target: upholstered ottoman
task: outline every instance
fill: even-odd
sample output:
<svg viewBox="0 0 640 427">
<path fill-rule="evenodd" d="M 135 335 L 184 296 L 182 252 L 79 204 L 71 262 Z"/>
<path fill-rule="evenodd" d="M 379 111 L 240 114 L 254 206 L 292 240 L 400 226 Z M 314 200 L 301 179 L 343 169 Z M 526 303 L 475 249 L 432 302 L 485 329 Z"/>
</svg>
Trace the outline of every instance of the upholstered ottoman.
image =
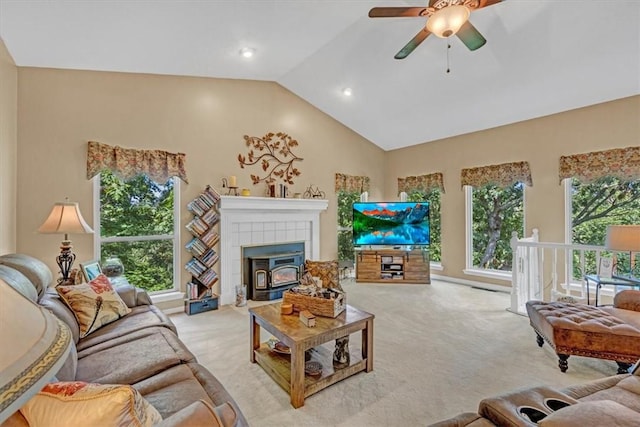
<svg viewBox="0 0 640 427">
<path fill-rule="evenodd" d="M 602 309 L 582 304 L 555 302 L 545 302 L 532 300 L 525 303 L 530 322 L 537 335 L 537 343 L 541 348 L 545 341 L 552 347 L 558 356 L 560 370 L 565 373 L 568 368 L 568 356 L 574 355 L 604 359 L 616 361 L 618 365 L 618 373 L 626 373 L 629 367 L 640 358 L 640 330 Z"/>
</svg>

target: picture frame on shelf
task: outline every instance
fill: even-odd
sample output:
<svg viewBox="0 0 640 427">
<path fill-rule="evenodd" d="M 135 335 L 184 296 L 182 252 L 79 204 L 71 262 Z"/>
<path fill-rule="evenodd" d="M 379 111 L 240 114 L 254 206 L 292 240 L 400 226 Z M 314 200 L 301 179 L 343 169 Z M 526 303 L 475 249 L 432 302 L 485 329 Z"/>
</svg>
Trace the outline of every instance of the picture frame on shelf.
<svg viewBox="0 0 640 427">
<path fill-rule="evenodd" d="M 80 264 L 81 269 L 85 279 L 87 283 L 88 282 L 94 279 L 99 275 L 102 274 L 102 269 L 99 260 L 92 260 Z"/>
</svg>

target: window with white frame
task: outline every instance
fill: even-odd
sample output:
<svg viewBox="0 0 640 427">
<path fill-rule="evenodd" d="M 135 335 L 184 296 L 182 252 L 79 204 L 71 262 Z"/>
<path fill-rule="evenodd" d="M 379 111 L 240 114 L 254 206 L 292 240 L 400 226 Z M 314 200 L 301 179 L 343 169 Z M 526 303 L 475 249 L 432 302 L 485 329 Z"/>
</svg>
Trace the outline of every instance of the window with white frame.
<svg viewBox="0 0 640 427">
<path fill-rule="evenodd" d="M 503 189 L 495 185 L 485 185 L 476 189 L 468 185 L 465 190 L 469 193 L 467 206 L 470 235 L 470 241 L 468 247 L 470 258 L 467 268 L 510 272 L 512 268 L 512 251 L 510 245 L 510 240 L 514 231 L 522 238 L 524 231 L 524 185 L 518 182 Z"/>
<path fill-rule="evenodd" d="M 406 193 L 408 201 L 420 202 L 425 201 L 429 202 L 430 224 L 430 235 L 429 256 L 433 268 L 442 269 L 441 244 L 441 218 L 440 214 L 441 198 L 441 194 L 444 193 L 444 182 L 443 173 L 438 172 L 423 175 L 402 177 L 398 177 L 398 193 Z"/>
<path fill-rule="evenodd" d="M 601 151 L 561 156 L 559 168 L 559 178 L 564 181 L 566 193 L 565 242 L 600 246 L 604 245 L 607 225 L 640 224 L 640 162 L 640 147 L 632 146 Z M 580 253 L 573 253 L 573 278 L 581 278 L 585 274 L 596 272 L 596 255 L 587 253 L 583 264 L 579 258 Z M 630 261 L 628 253 L 615 253 L 619 266 L 626 265 L 629 270 Z"/>
<path fill-rule="evenodd" d="M 179 235 L 177 225 L 179 221 L 179 185 L 175 177 L 162 184 L 153 181 L 145 175 L 140 175 L 128 180 L 121 179 L 106 169 L 94 178 L 95 192 L 95 211 L 99 214 L 95 221 L 96 251 L 102 262 L 112 257 L 118 257 L 124 265 L 124 274 L 130 283 L 152 293 L 157 293 L 177 290 L 178 277 Z"/>
<path fill-rule="evenodd" d="M 429 202 L 429 231 L 430 235 L 429 254 L 429 258 L 431 262 L 439 263 L 442 261 L 441 254 L 441 218 L 440 214 L 441 198 L 441 190 L 436 188 L 425 191 L 417 190 L 412 191 L 407 194 L 407 200 L 417 202 Z"/>
<path fill-rule="evenodd" d="M 353 203 L 360 201 L 360 193 L 355 191 L 337 191 L 338 219 L 337 229 L 338 257 L 338 261 L 354 263 L 355 257 L 353 238 Z"/>
<path fill-rule="evenodd" d="M 467 248 L 465 273 L 491 277 L 503 280 L 511 280 L 512 254 L 510 241 L 514 232 L 521 238 L 524 234 L 525 226 L 524 209 L 525 203 L 523 187 L 532 185 L 531 173 L 528 162 L 514 162 L 503 164 L 464 169 L 461 172 L 461 182 L 465 189 L 466 211 L 466 230 Z"/>
<path fill-rule="evenodd" d="M 640 224 L 640 180 L 625 180 L 612 176 L 606 176 L 591 182 L 583 182 L 577 178 L 565 179 L 566 199 L 567 203 L 566 210 L 571 213 L 570 219 L 567 223 L 567 229 L 566 236 L 569 243 L 600 246 L 604 245 L 607 225 L 616 225 Z M 583 254 L 585 272 L 581 271 L 580 253 L 574 250 L 573 257 L 573 277 L 578 280 L 588 273 L 597 271 L 595 252 L 587 252 Z M 629 265 L 628 253 L 617 253 L 616 258 L 620 267 Z"/>
<path fill-rule="evenodd" d="M 352 206 L 354 202 L 360 201 L 360 195 L 364 192 L 369 190 L 370 178 L 366 176 L 358 176 L 336 173 L 335 176 L 335 189 L 337 201 L 337 243 L 338 259 L 342 265 L 346 265 L 353 264 L 355 257 L 353 241 L 353 210 Z"/>
</svg>

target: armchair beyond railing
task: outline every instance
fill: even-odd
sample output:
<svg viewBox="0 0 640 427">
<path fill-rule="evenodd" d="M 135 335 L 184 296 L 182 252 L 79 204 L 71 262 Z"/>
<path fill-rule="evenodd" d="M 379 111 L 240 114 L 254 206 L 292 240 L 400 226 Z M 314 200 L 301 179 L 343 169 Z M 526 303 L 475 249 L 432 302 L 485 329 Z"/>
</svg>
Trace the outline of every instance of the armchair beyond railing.
<svg viewBox="0 0 640 427">
<path fill-rule="evenodd" d="M 514 231 L 511 241 L 513 260 L 511 300 L 510 312 L 526 315 L 525 305 L 528 300 L 535 299 L 543 301 L 554 301 L 563 296 L 570 296 L 586 303 L 587 299 L 584 275 L 596 273 L 603 252 L 610 252 L 603 246 L 543 242 L 539 242 L 538 229 L 533 229 L 531 237 L 519 239 Z"/>
</svg>

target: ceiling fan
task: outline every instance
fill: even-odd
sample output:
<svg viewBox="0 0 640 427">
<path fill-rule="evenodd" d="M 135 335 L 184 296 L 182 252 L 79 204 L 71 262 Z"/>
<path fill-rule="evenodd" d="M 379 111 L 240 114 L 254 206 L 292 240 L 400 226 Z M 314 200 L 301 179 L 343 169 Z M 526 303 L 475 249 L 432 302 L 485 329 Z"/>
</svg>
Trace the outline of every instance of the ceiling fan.
<svg viewBox="0 0 640 427">
<path fill-rule="evenodd" d="M 472 51 L 482 47 L 487 41 L 482 35 L 468 20 L 471 11 L 498 3 L 502 0 L 429 0 L 429 7 L 375 7 L 370 10 L 368 16 L 372 18 L 395 17 L 427 17 L 426 26 L 395 55 L 394 59 L 404 59 L 432 33 L 441 38 L 447 38 L 455 35 Z"/>
</svg>

